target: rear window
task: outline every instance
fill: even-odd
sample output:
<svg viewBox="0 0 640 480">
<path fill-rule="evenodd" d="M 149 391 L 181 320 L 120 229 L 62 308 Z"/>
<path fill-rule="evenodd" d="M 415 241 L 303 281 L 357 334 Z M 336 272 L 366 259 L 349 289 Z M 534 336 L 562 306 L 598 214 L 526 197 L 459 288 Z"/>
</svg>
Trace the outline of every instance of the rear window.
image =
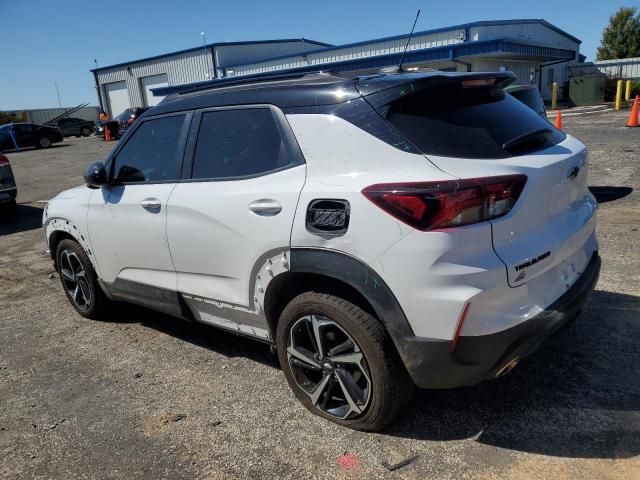
<svg viewBox="0 0 640 480">
<path fill-rule="evenodd" d="M 418 90 L 413 84 L 400 87 L 398 96 L 394 97 L 385 92 L 378 98 L 386 104 L 377 105 L 374 97 L 371 102 L 390 123 L 423 153 L 444 156 L 470 158 L 502 158 L 524 154 L 561 142 L 566 136 L 528 107 L 503 91 L 500 86 L 475 86 L 464 88 L 460 80 L 427 84 Z"/>
<path fill-rule="evenodd" d="M 546 115 L 544 104 L 540 95 L 537 89 L 528 88 L 526 89 L 507 90 L 507 94 L 508 93 L 515 98 L 533 110 L 540 115 Z"/>
<path fill-rule="evenodd" d="M 119 121 L 123 121 L 127 120 L 135 113 L 133 109 L 127 109 L 121 113 L 117 116 L 113 119 Z"/>
</svg>

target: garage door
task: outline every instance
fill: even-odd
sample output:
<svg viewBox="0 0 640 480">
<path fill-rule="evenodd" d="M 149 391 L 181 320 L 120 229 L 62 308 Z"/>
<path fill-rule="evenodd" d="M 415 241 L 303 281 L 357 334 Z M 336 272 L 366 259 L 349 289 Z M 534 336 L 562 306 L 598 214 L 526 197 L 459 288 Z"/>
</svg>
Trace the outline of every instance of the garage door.
<svg viewBox="0 0 640 480">
<path fill-rule="evenodd" d="M 168 86 L 168 81 L 167 74 L 160 74 L 151 76 L 143 77 L 140 79 L 143 93 L 144 97 L 145 106 L 151 107 L 156 105 L 165 97 L 161 96 L 153 96 L 151 89 Z"/>
<path fill-rule="evenodd" d="M 130 107 L 128 92 L 126 86 L 126 82 L 123 81 L 117 82 L 105 84 L 105 90 L 111 118 L 113 118 L 121 113 L 126 109 Z"/>
</svg>

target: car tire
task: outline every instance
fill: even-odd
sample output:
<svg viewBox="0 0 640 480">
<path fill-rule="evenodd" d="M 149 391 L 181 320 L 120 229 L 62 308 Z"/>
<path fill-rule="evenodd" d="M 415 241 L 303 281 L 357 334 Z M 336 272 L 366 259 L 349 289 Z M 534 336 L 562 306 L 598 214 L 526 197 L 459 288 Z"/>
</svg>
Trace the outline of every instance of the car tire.
<svg viewBox="0 0 640 480">
<path fill-rule="evenodd" d="M 37 148 L 50 148 L 52 144 L 51 139 L 45 136 L 42 136 L 38 141 Z"/>
<path fill-rule="evenodd" d="M 81 134 L 83 137 L 87 137 L 91 135 L 91 130 L 89 128 L 85 127 L 81 130 Z"/>
<path fill-rule="evenodd" d="M 388 425 L 406 406 L 411 398 L 414 386 L 384 326 L 373 316 L 356 305 L 337 296 L 316 292 L 306 292 L 295 297 L 283 310 L 277 327 L 276 340 L 279 362 L 289 385 L 300 402 L 311 412 L 339 424 L 356 430 L 369 431 L 379 431 Z M 321 347 L 316 347 L 319 339 Z"/>
<path fill-rule="evenodd" d="M 72 305 L 81 316 L 91 319 L 101 319 L 111 312 L 114 302 L 108 299 L 98 282 L 97 274 L 83 248 L 75 240 L 63 239 L 56 248 L 56 267 L 59 278 L 66 295 Z"/>
</svg>

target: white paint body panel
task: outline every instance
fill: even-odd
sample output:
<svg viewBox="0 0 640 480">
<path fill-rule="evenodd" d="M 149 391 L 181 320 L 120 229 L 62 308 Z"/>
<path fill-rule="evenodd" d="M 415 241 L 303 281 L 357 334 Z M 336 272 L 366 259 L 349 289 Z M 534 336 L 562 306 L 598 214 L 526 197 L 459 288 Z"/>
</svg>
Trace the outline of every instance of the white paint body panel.
<svg viewBox="0 0 640 480">
<path fill-rule="evenodd" d="M 178 278 L 178 291 L 193 295 L 216 299 L 233 304 L 246 306 L 253 292 L 249 292 L 252 268 L 262 255 L 274 249 L 288 249 L 293 221 L 300 192 L 305 181 L 305 165 L 259 177 L 240 180 L 181 183 L 177 185 L 169 200 L 168 219 L 168 239 Z M 277 215 L 261 216 L 251 211 L 248 205 L 257 200 L 271 200 L 280 204 L 282 209 Z"/>
<path fill-rule="evenodd" d="M 60 231 L 68 233 L 82 245 L 97 272 L 100 273 L 94 254 L 91 248 L 87 224 L 88 206 L 92 191 L 84 186 L 79 186 L 62 192 L 55 197 L 50 199 L 43 214 L 45 236 L 48 246 L 51 235 L 56 231 Z"/>
<path fill-rule="evenodd" d="M 393 181 L 416 181 L 428 179 L 449 179 L 453 178 L 437 168 L 422 156 L 403 152 L 367 133 L 347 121 L 334 115 L 286 115 L 307 162 L 307 181 L 301 194 L 292 234 L 292 247 L 318 247 L 342 251 L 369 263 L 414 229 L 382 211 L 362 195 L 361 190 L 368 185 Z M 305 221 L 307 208 L 312 199 L 335 198 L 349 200 L 351 211 L 349 230 L 344 236 L 321 236 L 307 232 Z"/>
<path fill-rule="evenodd" d="M 169 251 L 166 235 L 166 223 L 167 201 L 176 184 L 167 183 L 163 184 L 146 184 L 105 187 L 93 191 L 89 204 L 88 222 L 90 239 L 100 269 L 102 281 L 113 283 L 118 277 L 140 283 L 172 290 L 176 289 L 176 275 Z M 149 210 L 142 207 L 141 202 L 150 198 L 158 199 L 161 205 L 159 210 Z"/>
</svg>

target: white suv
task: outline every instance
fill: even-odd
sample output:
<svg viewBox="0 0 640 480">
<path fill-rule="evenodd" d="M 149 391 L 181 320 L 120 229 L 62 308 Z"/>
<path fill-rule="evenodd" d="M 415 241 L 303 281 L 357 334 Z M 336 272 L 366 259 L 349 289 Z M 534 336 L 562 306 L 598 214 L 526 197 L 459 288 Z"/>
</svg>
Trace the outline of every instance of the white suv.
<svg viewBox="0 0 640 480">
<path fill-rule="evenodd" d="M 45 236 L 67 297 L 82 316 L 102 317 L 114 301 L 129 301 L 185 319 L 208 323 L 274 345 L 287 380 L 298 399 L 312 412 L 351 428 L 369 430 L 383 429 L 407 403 L 413 388 L 447 388 L 472 384 L 506 373 L 562 325 L 575 318 L 598 277 L 600 266 L 595 229 L 596 202 L 587 189 L 587 154 L 583 143 L 561 132 L 502 89 L 515 79 L 511 73 L 447 73 L 434 71 L 363 76 L 351 79 L 321 74 L 227 81 L 170 96 L 135 122 L 105 162 L 91 165 L 85 174 L 86 185 L 62 193 L 50 201 L 44 215 Z"/>
</svg>

